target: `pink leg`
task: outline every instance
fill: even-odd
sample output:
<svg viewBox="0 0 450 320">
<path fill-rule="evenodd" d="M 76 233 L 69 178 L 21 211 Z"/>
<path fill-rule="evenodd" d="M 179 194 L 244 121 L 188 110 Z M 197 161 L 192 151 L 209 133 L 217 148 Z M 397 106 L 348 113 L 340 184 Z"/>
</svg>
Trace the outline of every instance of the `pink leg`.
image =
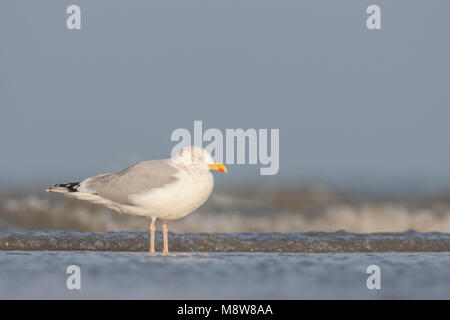
<svg viewBox="0 0 450 320">
<path fill-rule="evenodd" d="M 157 219 L 152 218 L 152 220 L 150 226 L 150 253 L 155 253 L 155 249 L 154 245 L 155 241 L 155 220 Z"/>
<path fill-rule="evenodd" d="M 163 253 L 168 253 L 168 231 L 167 222 L 165 219 L 163 222 L 163 232 L 164 244 Z"/>
</svg>

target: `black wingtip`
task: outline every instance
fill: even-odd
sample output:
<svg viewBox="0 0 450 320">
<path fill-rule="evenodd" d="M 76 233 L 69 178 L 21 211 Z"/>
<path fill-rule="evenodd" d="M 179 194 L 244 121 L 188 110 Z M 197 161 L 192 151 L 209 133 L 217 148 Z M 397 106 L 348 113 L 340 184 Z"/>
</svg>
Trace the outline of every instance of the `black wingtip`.
<svg viewBox="0 0 450 320">
<path fill-rule="evenodd" d="M 55 184 L 54 187 L 61 187 L 65 188 L 70 192 L 77 192 L 80 185 L 80 182 L 68 182 L 70 183 L 60 184 Z"/>
</svg>

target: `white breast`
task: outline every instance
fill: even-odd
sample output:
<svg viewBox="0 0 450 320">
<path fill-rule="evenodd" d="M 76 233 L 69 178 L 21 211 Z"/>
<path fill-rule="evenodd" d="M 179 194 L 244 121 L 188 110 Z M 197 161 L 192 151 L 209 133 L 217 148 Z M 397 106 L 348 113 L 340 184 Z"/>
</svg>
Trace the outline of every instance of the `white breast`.
<svg viewBox="0 0 450 320">
<path fill-rule="evenodd" d="M 144 212 L 145 216 L 167 220 L 174 220 L 179 219 L 191 213 L 205 203 L 212 191 L 214 183 L 213 175 L 208 170 L 195 169 L 191 170 L 181 170 L 176 174 L 177 181 L 153 190 L 129 197 L 133 203 L 141 209 L 140 212 Z"/>
</svg>

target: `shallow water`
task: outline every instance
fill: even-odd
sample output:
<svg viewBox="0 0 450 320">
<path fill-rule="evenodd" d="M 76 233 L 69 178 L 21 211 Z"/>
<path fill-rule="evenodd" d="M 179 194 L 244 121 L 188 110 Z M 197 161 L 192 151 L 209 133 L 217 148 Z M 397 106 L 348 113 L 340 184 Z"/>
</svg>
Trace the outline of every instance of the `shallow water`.
<svg viewBox="0 0 450 320">
<path fill-rule="evenodd" d="M 357 234 L 340 231 L 339 232 L 277 233 L 231 233 L 169 234 L 169 243 L 171 252 L 314 252 L 318 253 L 341 252 L 450 252 L 450 234 L 438 233 L 422 233 L 411 231 L 400 233 L 385 233 Z M 39 232 L 0 232 L 0 250 L 26 250 L 77 251 L 149 251 L 149 232 L 113 232 L 103 233 L 55 231 L 41 231 Z M 162 233 L 156 232 L 156 250 L 162 251 Z"/>
<path fill-rule="evenodd" d="M 69 299 L 92 298 L 183 299 L 306 299 L 314 298 L 329 299 L 405 299 L 450 299 L 450 255 L 446 253 L 197 253 L 174 253 L 167 255 L 130 252 L 84 252 L 0 251 L 0 298 L 50 298 Z M 81 290 L 68 290 L 66 286 L 66 268 L 70 265 L 78 265 L 81 270 Z M 381 289 L 367 290 L 367 267 L 374 264 L 381 268 Z"/>
<path fill-rule="evenodd" d="M 323 188 L 271 192 L 249 191 L 214 193 L 210 200 L 196 212 L 181 220 L 169 223 L 169 245 L 172 252 L 168 255 L 149 255 L 148 219 L 114 213 L 101 207 L 41 192 L 22 192 L 0 195 L 0 298 L 62 298 L 66 299 L 93 298 L 199 299 L 299 299 L 308 298 L 343 299 L 353 298 L 374 299 L 432 299 L 450 299 L 450 197 L 372 198 L 339 195 Z M 81 269 L 81 290 L 67 290 L 66 285 L 66 267 L 77 264 Z M 381 268 L 381 290 L 370 290 L 366 288 L 367 267 L 374 264 Z M 156 250 L 162 250 L 162 235 L 156 232 Z"/>
</svg>

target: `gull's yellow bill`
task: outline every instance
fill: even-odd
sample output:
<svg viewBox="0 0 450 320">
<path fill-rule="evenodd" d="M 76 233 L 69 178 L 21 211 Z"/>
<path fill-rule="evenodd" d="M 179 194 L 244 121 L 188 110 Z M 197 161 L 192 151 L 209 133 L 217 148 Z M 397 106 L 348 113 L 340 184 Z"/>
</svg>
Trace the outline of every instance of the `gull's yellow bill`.
<svg viewBox="0 0 450 320">
<path fill-rule="evenodd" d="M 220 163 L 215 162 L 214 164 L 209 164 L 209 168 L 212 170 L 216 170 L 222 172 L 227 173 L 227 169 L 225 165 Z"/>
</svg>

